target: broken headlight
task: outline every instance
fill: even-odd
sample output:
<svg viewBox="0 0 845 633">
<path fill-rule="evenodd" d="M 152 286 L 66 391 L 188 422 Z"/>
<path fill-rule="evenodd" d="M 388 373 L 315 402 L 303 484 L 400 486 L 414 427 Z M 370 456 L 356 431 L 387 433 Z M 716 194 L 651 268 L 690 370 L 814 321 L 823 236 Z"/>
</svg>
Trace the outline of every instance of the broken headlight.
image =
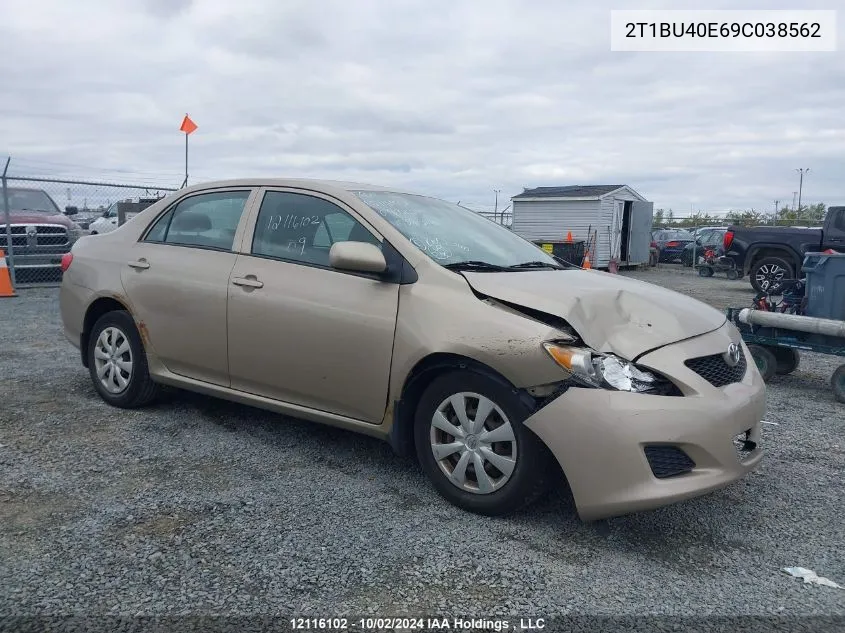
<svg viewBox="0 0 845 633">
<path fill-rule="evenodd" d="M 662 391 L 668 382 L 665 378 L 638 367 L 634 364 L 611 354 L 599 353 L 589 348 L 568 346 L 555 343 L 544 343 L 544 347 L 557 364 L 571 373 L 574 378 L 585 386 L 638 393 Z"/>
</svg>

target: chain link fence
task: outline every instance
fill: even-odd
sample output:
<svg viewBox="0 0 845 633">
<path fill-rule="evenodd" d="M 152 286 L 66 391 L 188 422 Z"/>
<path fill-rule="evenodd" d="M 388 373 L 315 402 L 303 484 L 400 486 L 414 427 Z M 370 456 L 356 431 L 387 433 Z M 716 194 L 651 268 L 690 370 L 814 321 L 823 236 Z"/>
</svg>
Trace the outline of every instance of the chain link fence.
<svg viewBox="0 0 845 633">
<path fill-rule="evenodd" d="M 10 175 L 8 161 L 0 179 L 2 186 L 0 198 L 0 248 L 4 253 L 14 287 L 60 284 L 62 276 L 61 267 L 62 256 L 70 251 L 74 243 L 83 236 L 109 233 L 127 219 L 177 188 L 68 178 Z"/>
</svg>

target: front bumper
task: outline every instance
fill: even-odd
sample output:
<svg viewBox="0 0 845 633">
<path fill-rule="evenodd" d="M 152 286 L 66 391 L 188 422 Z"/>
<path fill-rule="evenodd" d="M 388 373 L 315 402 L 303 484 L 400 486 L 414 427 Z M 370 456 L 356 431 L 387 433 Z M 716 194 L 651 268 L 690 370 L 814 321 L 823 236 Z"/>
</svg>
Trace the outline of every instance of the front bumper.
<svg viewBox="0 0 845 633">
<path fill-rule="evenodd" d="M 761 421 L 765 412 L 765 386 L 748 351 L 734 326 L 727 324 L 717 331 L 665 347 L 640 357 L 638 364 L 670 376 L 684 392 L 685 396 L 657 396 L 572 387 L 526 420 L 525 425 L 537 434 L 551 450 L 565 472 L 580 518 L 588 521 L 654 508 L 698 496 L 723 487 L 741 478 L 759 466 L 764 452 L 760 449 Z M 726 349 L 731 342 L 740 343 L 746 359 L 747 369 L 741 381 L 718 389 L 683 364 L 684 360 L 713 354 Z M 659 479 L 652 470 L 644 450 L 648 445 L 673 446 L 685 452 L 695 464 L 690 471 L 680 475 Z M 749 453 L 740 455 L 733 441 L 735 436 L 750 430 L 748 437 L 757 447 Z"/>
</svg>

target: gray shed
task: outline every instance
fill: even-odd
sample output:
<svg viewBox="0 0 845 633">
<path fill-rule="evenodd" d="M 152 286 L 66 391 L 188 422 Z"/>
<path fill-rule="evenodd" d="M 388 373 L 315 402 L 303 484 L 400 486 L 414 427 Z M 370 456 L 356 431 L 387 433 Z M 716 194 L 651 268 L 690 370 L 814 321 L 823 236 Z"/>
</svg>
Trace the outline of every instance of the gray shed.
<svg viewBox="0 0 845 633">
<path fill-rule="evenodd" d="M 512 230 L 522 237 L 536 243 L 564 241 L 569 231 L 575 240 L 588 240 L 588 231 L 595 234 L 595 261 L 590 262 L 594 268 L 607 268 L 612 257 L 622 266 L 648 263 L 653 213 L 653 204 L 627 185 L 575 185 L 558 187 L 539 187 L 525 190 L 512 198 Z"/>
</svg>

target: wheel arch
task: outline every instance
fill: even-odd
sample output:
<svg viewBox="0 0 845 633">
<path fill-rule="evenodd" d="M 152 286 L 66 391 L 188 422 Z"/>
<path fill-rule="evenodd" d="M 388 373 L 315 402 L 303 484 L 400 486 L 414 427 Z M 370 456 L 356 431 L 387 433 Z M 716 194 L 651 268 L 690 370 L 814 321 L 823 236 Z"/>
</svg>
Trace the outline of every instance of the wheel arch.
<svg viewBox="0 0 845 633">
<path fill-rule="evenodd" d="M 454 370 L 469 370 L 485 376 L 501 384 L 503 388 L 512 391 L 530 408 L 533 404 L 533 398 L 513 384 L 499 372 L 487 365 L 469 357 L 453 353 L 436 352 L 426 356 L 416 363 L 405 379 L 399 397 L 393 404 L 393 419 L 389 437 L 389 441 L 395 453 L 401 456 L 415 456 L 414 421 L 417 405 L 426 388 L 439 376 Z"/>
<path fill-rule="evenodd" d="M 80 349 L 82 357 L 82 363 L 84 367 L 88 368 L 89 364 L 87 354 L 90 333 L 95 323 L 104 315 L 110 312 L 117 311 L 125 311 L 130 312 L 127 306 L 119 300 L 111 296 L 103 296 L 98 298 L 89 305 L 87 309 L 84 317 L 82 333 L 80 339 Z"/>
<path fill-rule="evenodd" d="M 800 269 L 801 262 L 795 252 L 787 246 L 776 244 L 760 244 L 752 247 L 749 251 L 749 255 L 746 259 L 746 269 L 745 274 L 749 273 L 759 260 L 769 257 L 784 259 L 787 263 L 791 264 L 796 271 Z"/>
</svg>

